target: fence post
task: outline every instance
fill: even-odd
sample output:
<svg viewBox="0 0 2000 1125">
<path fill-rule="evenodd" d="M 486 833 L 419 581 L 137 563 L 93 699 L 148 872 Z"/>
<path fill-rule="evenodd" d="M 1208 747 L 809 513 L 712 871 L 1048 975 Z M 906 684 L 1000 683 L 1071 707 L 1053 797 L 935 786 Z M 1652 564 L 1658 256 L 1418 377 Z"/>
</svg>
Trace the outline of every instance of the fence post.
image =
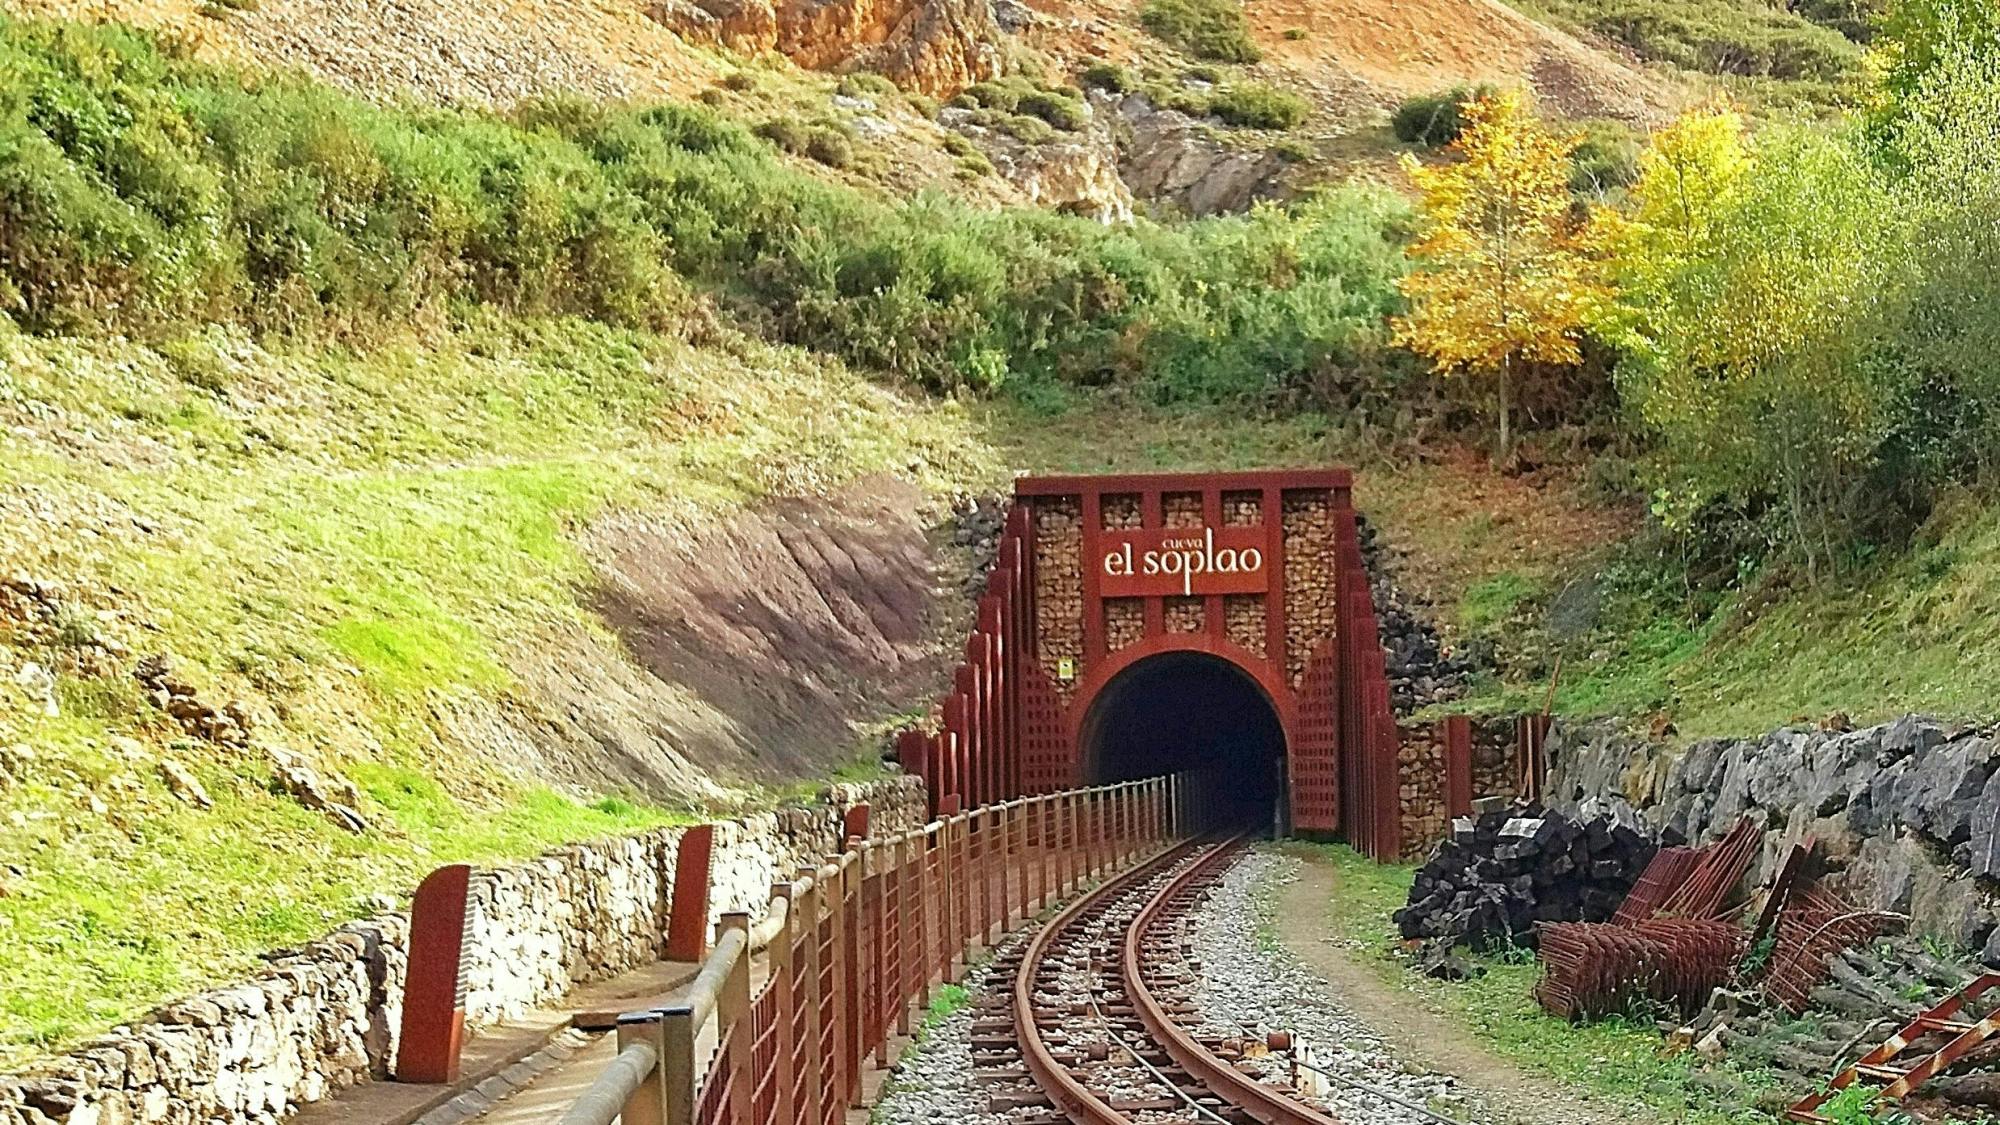
<svg viewBox="0 0 2000 1125">
<path fill-rule="evenodd" d="M 656 1062 L 653 1069 L 626 1100 L 620 1114 L 622 1125 L 663 1125 L 667 1120 L 666 1093 L 670 1071 L 661 1012 L 634 1012 L 620 1015 L 617 1024 L 615 1046 L 620 1053 L 636 1041 L 648 1042 L 655 1051 Z"/>
<path fill-rule="evenodd" d="M 838 1063 L 838 1104 L 851 1105 L 859 1095 L 859 1010 L 861 995 L 858 973 L 856 920 L 852 912 L 858 901 L 856 870 L 850 868 L 841 854 L 827 859 L 833 868 L 831 927 L 837 1001 L 834 1005 L 835 1033 L 833 1037 Z"/>
<path fill-rule="evenodd" d="M 696 1075 L 695 1042 L 697 1030 L 694 1023 L 692 1010 L 686 1003 L 658 1011 L 664 1049 L 660 1066 L 665 1125 L 693 1125 L 695 1114 Z"/>
<path fill-rule="evenodd" d="M 774 884 L 771 898 L 785 900 L 787 904 L 785 919 L 770 944 L 767 965 L 769 976 L 766 987 L 775 991 L 773 1039 L 773 1060 L 778 1072 L 773 1079 L 772 1115 L 775 1122 L 797 1121 L 793 1066 L 796 1048 L 795 1025 L 798 997 L 795 992 L 793 967 L 798 920 L 798 904 L 794 896 L 796 883 Z"/>
<path fill-rule="evenodd" d="M 746 939 L 725 980 L 717 1002 L 718 1041 L 727 1045 L 726 1056 L 716 1061 L 717 1068 L 726 1068 L 728 1076 L 729 1110 L 731 1122 L 748 1122 L 751 1118 L 756 1079 L 754 1072 L 754 1021 L 752 1017 L 751 954 L 747 939 L 752 920 L 747 912 L 724 913 L 717 925 L 717 938 L 731 931 L 742 931 Z"/>
<path fill-rule="evenodd" d="M 981 807 L 976 816 L 977 832 L 976 868 L 978 872 L 979 906 L 978 941 L 983 948 L 989 948 L 997 941 L 994 934 L 995 914 L 995 894 L 993 879 L 996 872 L 995 857 L 995 838 L 997 834 L 998 816 L 993 805 Z"/>
<path fill-rule="evenodd" d="M 911 898 L 914 864 L 912 839 L 920 839 L 924 830 L 920 827 L 902 836 L 895 844 L 896 864 L 893 874 L 896 889 L 895 902 L 896 962 L 895 966 L 896 1030 L 899 1035 L 908 1036 L 912 1030 L 911 1015 L 917 989 L 912 979 L 911 954 L 916 914 Z"/>
<path fill-rule="evenodd" d="M 972 813 L 959 813 L 958 818 L 958 847 L 953 851 L 958 859 L 958 872 L 954 877 L 954 887 L 958 887 L 958 926 L 952 938 L 952 952 L 958 964 L 951 973 L 954 981 L 965 975 L 972 962 L 972 904 L 975 895 L 972 889 Z"/>
<path fill-rule="evenodd" d="M 808 867 L 800 871 L 805 890 L 793 900 L 798 908 L 805 953 L 801 959 L 803 994 L 798 998 L 807 1015 L 805 1031 L 807 1038 L 802 1067 L 804 1098 L 797 1108 L 797 1122 L 820 1122 L 825 1120 L 827 1109 L 825 1098 L 826 1081 L 822 1048 L 826 1015 L 822 978 L 824 956 L 820 935 L 820 909 L 824 892 L 817 869 Z"/>
</svg>

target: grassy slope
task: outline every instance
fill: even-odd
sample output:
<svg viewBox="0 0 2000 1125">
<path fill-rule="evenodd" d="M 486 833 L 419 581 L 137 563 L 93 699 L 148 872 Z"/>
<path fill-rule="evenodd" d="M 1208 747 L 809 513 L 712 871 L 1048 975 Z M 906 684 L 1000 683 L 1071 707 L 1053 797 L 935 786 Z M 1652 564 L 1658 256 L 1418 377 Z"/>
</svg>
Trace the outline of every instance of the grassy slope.
<svg viewBox="0 0 2000 1125">
<path fill-rule="evenodd" d="M 355 838 L 269 789 L 269 764 L 184 739 L 123 674 L 59 676 L 59 717 L 0 675 L 0 742 L 36 756 L 0 794 L 0 864 L 12 864 L 0 915 L 0 1062 L 135 1013 L 161 998 L 249 968 L 255 951 L 312 937 L 440 861 L 526 856 L 555 843 L 672 820 L 686 811 L 557 793 L 452 740 L 439 716 L 464 699 L 506 699 L 516 647 L 561 632 L 617 647 L 577 598 L 589 567 L 571 532 L 595 513 L 618 506 L 696 522 L 770 490 L 803 495 L 871 471 L 900 472 L 939 495 L 991 480 L 993 469 L 956 409 L 890 394 L 822 360 L 741 340 L 709 348 L 584 323 L 490 321 L 358 356 L 331 350 L 274 353 L 219 332 L 157 350 L 119 343 L 0 337 L 0 503 L 8 507 L 0 570 L 63 583 L 68 614 L 54 643 L 25 647 L 0 624 L 0 652 L 66 669 L 100 636 L 140 654 L 167 650 L 212 704 L 235 696 L 273 701 L 258 740 L 305 751 L 359 785 L 373 830 Z M 205 814 L 169 797 L 156 771 L 162 755 L 190 764 L 218 805 Z"/>
<path fill-rule="evenodd" d="M 1662 1058 L 1660 1034 L 1651 1025 L 1612 1018 L 1577 1027 L 1545 1015 L 1531 996 L 1539 968 L 1530 958 L 1517 955 L 1476 957 L 1485 972 L 1478 979 L 1454 984 L 1429 979 L 1398 958 L 1390 914 L 1407 899 L 1414 868 L 1374 864 L 1346 847 L 1289 843 L 1282 846 L 1333 864 L 1338 872 L 1337 894 L 1329 905 L 1330 930 L 1349 946 L 1373 961 L 1385 979 L 1408 992 L 1428 1009 L 1462 1022 L 1490 1049 L 1519 1065 L 1633 1110 L 1635 1117 L 1697 1125 L 1736 1125 L 1773 1120 L 1736 1104 L 1703 1081 L 1703 1068 L 1691 1054 Z M 1762 1077 L 1729 1069 L 1732 1075 L 1757 1090 L 1768 1084 Z"/>
</svg>

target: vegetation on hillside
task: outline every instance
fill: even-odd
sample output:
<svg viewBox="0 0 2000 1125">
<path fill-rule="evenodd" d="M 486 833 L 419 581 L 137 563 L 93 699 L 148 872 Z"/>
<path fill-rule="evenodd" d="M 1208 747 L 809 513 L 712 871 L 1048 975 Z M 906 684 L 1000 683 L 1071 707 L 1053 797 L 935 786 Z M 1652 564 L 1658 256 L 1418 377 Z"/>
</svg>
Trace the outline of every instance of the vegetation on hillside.
<svg viewBox="0 0 2000 1125">
<path fill-rule="evenodd" d="M 1142 384 L 1157 398 L 1259 395 L 1299 387 L 1327 364 L 1356 363 L 1381 344 L 1383 315 L 1394 307 L 1401 203 L 1387 193 L 1355 187 L 1293 212 L 1273 209 L 1179 227 L 1107 228 L 1078 218 L 1023 211 L 979 212 L 933 196 L 897 204 L 830 184 L 781 163 L 757 137 L 697 106 L 606 107 L 568 100 L 531 102 L 508 115 L 379 109 L 296 78 L 242 78 L 168 56 L 155 41 L 128 31 L 0 20 L 0 278 L 0 306 L 31 331 L 157 331 L 201 321 L 357 335 L 470 300 L 521 313 L 568 313 L 626 327 L 669 327 L 694 317 L 691 293 L 708 293 L 784 338 L 936 389 L 993 388 L 1013 379 Z M 1244 98 L 1240 111 L 1270 125 L 1293 119 L 1283 98 Z M 1068 100 L 1031 89 L 1032 112 L 1053 116 Z"/>
</svg>

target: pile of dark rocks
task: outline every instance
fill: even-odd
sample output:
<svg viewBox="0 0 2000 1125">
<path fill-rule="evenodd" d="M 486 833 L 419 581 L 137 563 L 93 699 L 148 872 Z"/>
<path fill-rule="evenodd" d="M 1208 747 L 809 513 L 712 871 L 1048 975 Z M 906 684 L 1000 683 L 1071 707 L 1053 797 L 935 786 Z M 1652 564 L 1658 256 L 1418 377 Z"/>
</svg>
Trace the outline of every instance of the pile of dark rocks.
<svg viewBox="0 0 2000 1125">
<path fill-rule="evenodd" d="M 1462 653 L 1448 650 L 1422 602 L 1402 589 L 1395 580 L 1391 553 L 1374 526 L 1363 517 L 1356 518 L 1359 546 L 1370 575 L 1372 597 L 1384 649 L 1393 707 L 1399 715 L 1407 715 L 1426 706 L 1461 698 L 1468 690 L 1476 665 Z"/>
<path fill-rule="evenodd" d="M 1406 905 L 1393 915 L 1403 938 L 1478 949 L 1534 945 L 1536 922 L 1609 921 L 1657 851 L 1657 844 L 1638 830 L 1607 815 L 1583 822 L 1530 805 L 1455 819 L 1452 832 L 1418 871 Z"/>
</svg>

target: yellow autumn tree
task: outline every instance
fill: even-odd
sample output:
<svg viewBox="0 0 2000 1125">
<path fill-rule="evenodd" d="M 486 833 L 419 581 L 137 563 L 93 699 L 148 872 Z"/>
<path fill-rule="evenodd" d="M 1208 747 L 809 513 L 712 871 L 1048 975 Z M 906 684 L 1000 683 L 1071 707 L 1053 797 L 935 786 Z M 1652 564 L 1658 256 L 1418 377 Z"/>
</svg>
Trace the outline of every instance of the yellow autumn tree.
<svg viewBox="0 0 2000 1125">
<path fill-rule="evenodd" d="M 1599 259 L 1612 219 L 1601 212 L 1578 217 L 1568 190 L 1572 154 L 1580 135 L 1553 132 L 1534 115 L 1519 91 L 1507 90 L 1471 101 L 1461 107 L 1465 127 L 1450 149 L 1454 161 L 1427 167 L 1407 157 L 1404 165 L 1422 193 L 1420 240 L 1409 250 L 1418 267 L 1400 283 L 1411 308 L 1394 322 L 1395 341 L 1430 360 L 1439 375 L 1473 374 L 1498 380 L 1498 457 L 1511 454 L 1511 391 L 1516 363 L 1575 364 L 1581 360 L 1579 333 L 1611 295 Z"/>
</svg>

